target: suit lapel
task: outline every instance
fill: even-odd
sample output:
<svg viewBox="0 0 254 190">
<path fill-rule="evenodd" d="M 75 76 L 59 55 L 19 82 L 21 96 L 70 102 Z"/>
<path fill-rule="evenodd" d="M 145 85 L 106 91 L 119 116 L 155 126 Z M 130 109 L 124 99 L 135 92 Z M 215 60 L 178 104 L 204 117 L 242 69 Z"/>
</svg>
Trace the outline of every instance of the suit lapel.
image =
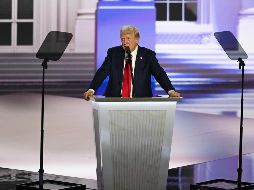
<svg viewBox="0 0 254 190">
<path fill-rule="evenodd" d="M 117 69 L 119 80 L 119 85 L 122 86 L 123 75 L 124 63 L 125 53 L 123 48 L 122 47 L 121 45 L 120 47 L 121 48 L 120 50 L 119 57 L 120 58 L 116 59 L 120 61 L 118 65 Z"/>
<path fill-rule="evenodd" d="M 138 50 L 136 57 L 135 65 L 134 76 L 134 80 L 136 75 L 137 77 L 137 73 L 138 74 L 141 69 L 142 71 L 142 67 L 144 66 L 142 62 L 143 60 L 142 61 L 143 53 L 142 49 L 139 45 Z"/>
</svg>

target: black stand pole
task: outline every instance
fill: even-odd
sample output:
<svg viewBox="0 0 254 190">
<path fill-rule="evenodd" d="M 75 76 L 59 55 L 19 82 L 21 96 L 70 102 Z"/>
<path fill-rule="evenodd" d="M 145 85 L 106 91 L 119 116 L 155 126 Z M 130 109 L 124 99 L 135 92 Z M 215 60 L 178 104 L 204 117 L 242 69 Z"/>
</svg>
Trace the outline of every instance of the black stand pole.
<svg viewBox="0 0 254 190">
<path fill-rule="evenodd" d="M 43 189 L 43 176 L 44 172 L 43 165 L 43 153 L 44 137 L 44 103 L 45 87 L 44 83 L 45 79 L 45 71 L 47 68 L 47 64 L 49 60 L 45 58 L 42 64 L 43 69 L 42 84 L 42 97 L 41 114 L 41 126 L 40 149 L 40 161 L 39 178 L 39 189 Z"/>
<path fill-rule="evenodd" d="M 239 65 L 239 69 L 242 69 L 242 75 L 241 92 L 241 107 L 240 124 L 240 132 L 239 149 L 239 154 L 238 167 L 237 171 L 238 173 L 237 188 L 240 189 L 241 189 L 242 172 L 242 148 L 243 132 L 243 97 L 244 81 L 244 68 L 245 64 L 243 60 L 241 59 L 243 58 L 238 58 Z"/>
</svg>

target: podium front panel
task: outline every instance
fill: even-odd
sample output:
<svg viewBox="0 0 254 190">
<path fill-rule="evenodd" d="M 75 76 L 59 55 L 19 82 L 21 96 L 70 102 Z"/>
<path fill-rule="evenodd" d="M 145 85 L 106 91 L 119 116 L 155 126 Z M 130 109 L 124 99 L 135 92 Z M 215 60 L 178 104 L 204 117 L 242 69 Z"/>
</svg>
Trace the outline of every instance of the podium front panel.
<svg viewBox="0 0 254 190">
<path fill-rule="evenodd" d="M 94 126 L 96 146 L 97 166 L 97 181 L 99 189 L 110 190 L 117 190 L 121 189 L 128 190 L 165 190 L 166 188 L 168 167 L 169 161 L 176 104 L 174 101 L 168 102 L 152 102 L 93 102 L 94 116 Z"/>
</svg>

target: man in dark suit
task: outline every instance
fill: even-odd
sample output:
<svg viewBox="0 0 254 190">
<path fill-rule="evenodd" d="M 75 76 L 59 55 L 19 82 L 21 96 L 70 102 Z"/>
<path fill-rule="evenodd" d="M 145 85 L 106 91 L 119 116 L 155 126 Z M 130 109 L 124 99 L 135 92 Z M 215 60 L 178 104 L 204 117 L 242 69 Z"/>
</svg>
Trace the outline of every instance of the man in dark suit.
<svg viewBox="0 0 254 190">
<path fill-rule="evenodd" d="M 162 88 L 168 93 L 170 97 L 180 97 L 180 93 L 176 92 L 167 75 L 163 68 L 159 64 L 155 52 L 151 50 L 144 47 L 140 47 L 138 44 L 140 36 L 138 31 L 136 27 L 132 26 L 122 26 L 120 33 L 121 41 L 122 45 L 114 47 L 108 49 L 107 55 L 101 67 L 97 71 L 90 85 L 88 90 L 84 94 L 84 98 L 88 100 L 92 97 L 103 81 L 108 75 L 109 77 L 108 84 L 104 95 L 107 97 L 152 97 L 151 80 L 151 75 L 153 75 Z"/>
</svg>

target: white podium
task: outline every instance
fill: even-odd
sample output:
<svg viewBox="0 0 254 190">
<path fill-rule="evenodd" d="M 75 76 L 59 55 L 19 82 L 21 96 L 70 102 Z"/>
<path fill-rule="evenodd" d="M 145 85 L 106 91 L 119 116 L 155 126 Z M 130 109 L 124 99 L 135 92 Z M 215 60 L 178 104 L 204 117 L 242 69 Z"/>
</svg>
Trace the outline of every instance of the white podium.
<svg viewBox="0 0 254 190">
<path fill-rule="evenodd" d="M 94 129 L 96 146 L 97 168 L 97 182 L 99 190 L 165 190 L 167 181 L 168 167 L 169 163 L 175 112 L 176 108 L 176 104 L 179 98 L 134 98 L 130 99 L 122 98 L 96 98 L 93 102 Z"/>
</svg>

